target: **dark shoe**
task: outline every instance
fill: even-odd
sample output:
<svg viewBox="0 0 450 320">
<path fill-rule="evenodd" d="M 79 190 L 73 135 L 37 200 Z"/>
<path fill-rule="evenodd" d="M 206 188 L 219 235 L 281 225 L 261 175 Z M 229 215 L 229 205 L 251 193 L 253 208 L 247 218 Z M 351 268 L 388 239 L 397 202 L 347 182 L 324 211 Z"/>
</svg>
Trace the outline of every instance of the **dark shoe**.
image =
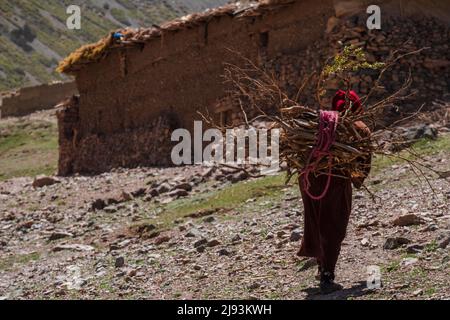
<svg viewBox="0 0 450 320">
<path fill-rule="evenodd" d="M 343 286 L 339 284 L 334 282 L 334 274 L 329 272 L 321 272 L 320 277 L 320 288 L 321 294 L 329 294 L 333 292 L 338 291 L 343 289 Z"/>
</svg>

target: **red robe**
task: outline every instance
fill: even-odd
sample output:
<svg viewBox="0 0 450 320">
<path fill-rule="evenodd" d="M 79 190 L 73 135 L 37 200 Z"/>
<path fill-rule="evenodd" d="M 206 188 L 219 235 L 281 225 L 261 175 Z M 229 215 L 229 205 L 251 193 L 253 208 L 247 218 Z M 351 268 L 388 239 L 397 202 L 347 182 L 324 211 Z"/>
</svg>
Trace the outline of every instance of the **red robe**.
<svg viewBox="0 0 450 320">
<path fill-rule="evenodd" d="M 319 200 L 315 200 L 309 197 L 303 189 L 303 184 L 300 180 L 303 176 L 299 180 L 300 189 L 304 207 L 304 233 L 300 250 L 297 255 L 317 258 L 321 270 L 334 274 L 335 267 L 340 253 L 342 243 L 345 237 L 351 211 L 352 203 L 352 181 L 358 188 L 370 172 L 370 158 L 360 160 L 364 173 L 364 177 L 359 179 L 342 178 L 333 176 L 331 179 L 329 189 L 323 198 Z M 326 174 L 315 177 L 312 173 L 309 178 L 310 182 L 309 194 L 316 195 L 321 194 L 326 186 L 328 178 Z M 355 127 L 358 131 L 366 136 L 370 135 L 370 131 L 364 123 L 359 121 L 355 123 Z M 334 174 L 342 176 L 342 173 L 334 172 Z"/>
<path fill-rule="evenodd" d="M 322 269 L 330 272 L 334 272 L 340 251 L 341 245 L 346 235 L 346 231 L 350 215 L 352 203 L 352 191 L 351 180 L 337 177 L 332 177 L 328 191 L 322 199 L 318 200 L 314 200 L 307 195 L 304 191 L 302 185 L 299 181 L 304 208 L 304 233 L 300 250 L 298 254 L 302 256 L 313 257 L 317 258 L 319 264 Z M 318 195 L 323 191 L 327 183 L 327 176 L 323 175 L 316 177 L 312 173 L 309 179 L 311 184 L 309 191 L 311 194 Z"/>
</svg>

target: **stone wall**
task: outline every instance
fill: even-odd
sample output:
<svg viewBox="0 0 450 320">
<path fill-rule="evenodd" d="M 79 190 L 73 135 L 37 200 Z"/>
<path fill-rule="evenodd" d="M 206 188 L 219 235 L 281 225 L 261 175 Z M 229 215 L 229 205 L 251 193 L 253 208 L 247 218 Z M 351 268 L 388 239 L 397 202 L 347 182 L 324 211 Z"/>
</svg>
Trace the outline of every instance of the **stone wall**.
<svg viewBox="0 0 450 320">
<path fill-rule="evenodd" d="M 416 93 L 410 98 L 399 103 L 400 109 L 406 112 L 425 103 L 425 109 L 432 107 L 431 101 L 442 98 L 449 93 L 450 83 L 450 28 L 448 24 L 439 19 L 421 16 L 403 17 L 388 17 L 383 20 L 383 30 L 368 30 L 365 26 L 367 15 L 355 15 L 339 19 L 331 17 L 328 25 L 329 29 L 325 37 L 317 41 L 306 49 L 296 54 L 281 54 L 265 63 L 265 68 L 276 75 L 281 85 L 290 96 L 295 96 L 299 86 L 303 79 L 314 71 L 321 70 L 326 58 L 335 54 L 345 46 L 350 45 L 356 45 L 363 48 L 369 62 L 386 62 L 392 54 L 397 56 L 423 49 L 419 54 L 408 55 L 398 61 L 393 68 L 389 69 L 382 78 L 382 88 L 375 93 L 369 101 L 369 105 L 399 89 L 411 72 L 412 80 L 408 93 Z M 352 77 L 353 89 L 362 96 L 368 94 L 380 72 L 372 70 L 362 70 Z M 318 78 L 314 75 L 300 97 L 300 102 L 307 105 L 317 107 L 317 102 L 314 94 Z M 326 108 L 337 89 L 346 87 L 336 79 L 331 79 L 324 85 L 327 90 L 324 100 Z"/>
<path fill-rule="evenodd" d="M 17 91 L 9 93 L 5 93 L 2 98 L 2 101 L 0 107 L 0 117 L 18 116 L 22 116 L 41 110 L 53 108 L 56 104 L 77 93 L 76 82 L 68 82 L 64 83 L 58 82 L 59 83 L 45 84 L 37 86 L 21 88 Z"/>
</svg>

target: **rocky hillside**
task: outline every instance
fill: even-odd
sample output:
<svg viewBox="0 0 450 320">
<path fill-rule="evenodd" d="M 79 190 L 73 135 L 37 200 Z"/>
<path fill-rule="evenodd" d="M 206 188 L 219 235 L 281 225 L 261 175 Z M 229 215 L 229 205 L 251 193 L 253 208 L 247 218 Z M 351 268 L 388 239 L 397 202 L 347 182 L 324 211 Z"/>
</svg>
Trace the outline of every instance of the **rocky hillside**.
<svg viewBox="0 0 450 320">
<path fill-rule="evenodd" d="M 226 3 L 226 0 L 86 0 L 69 1 L 65 0 L 41 1 L 37 0 L 20 0 L 16 1 L 0 1 L 0 91 L 31 84 L 35 84 L 60 79 L 60 75 L 54 72 L 57 62 L 63 57 L 84 43 L 96 41 L 112 29 L 129 26 L 133 27 L 147 26 L 180 16 L 190 12 L 201 11 L 209 7 L 213 7 Z M 81 30 L 68 30 L 66 26 L 67 15 L 65 10 L 69 4 L 80 4 L 82 11 Z"/>
<path fill-rule="evenodd" d="M 352 217 L 338 266 L 337 280 L 345 286 L 344 290 L 325 296 L 318 293 L 317 282 L 314 278 L 316 267 L 312 261 L 295 257 L 302 237 L 303 211 L 297 184 L 284 185 L 285 174 L 252 179 L 244 172 L 236 172 L 231 169 L 190 166 L 174 168 L 156 168 L 118 169 L 96 176 L 53 177 L 33 178 L 36 173 L 50 174 L 54 169 L 55 141 L 48 137 L 55 131 L 53 114 L 48 111 L 23 118 L 0 121 L 0 189 L 0 299 L 118 299 L 144 298 L 150 299 L 222 298 L 279 299 L 450 299 L 450 191 L 450 125 L 435 121 L 433 125 L 438 134 L 437 139 L 421 139 L 412 147 L 433 169 L 447 174 L 439 175 L 429 170 L 424 171 L 434 190 L 422 179 L 418 179 L 405 162 L 376 157 L 367 186 L 375 196 L 373 200 L 364 190 L 355 191 Z M 382 287 L 371 290 L 366 287 L 368 265 L 380 267 Z M 413 127 L 408 130 L 415 135 L 421 131 Z"/>
</svg>

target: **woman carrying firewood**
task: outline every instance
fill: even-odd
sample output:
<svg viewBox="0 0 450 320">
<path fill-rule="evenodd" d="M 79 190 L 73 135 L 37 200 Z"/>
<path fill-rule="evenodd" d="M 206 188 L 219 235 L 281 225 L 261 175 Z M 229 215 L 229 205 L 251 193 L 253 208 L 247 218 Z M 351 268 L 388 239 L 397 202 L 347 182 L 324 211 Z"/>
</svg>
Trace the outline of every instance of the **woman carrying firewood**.
<svg viewBox="0 0 450 320">
<path fill-rule="evenodd" d="M 304 235 L 298 255 L 316 258 L 318 265 L 318 276 L 321 292 L 325 294 L 342 289 L 341 285 L 334 282 L 335 276 L 335 269 L 342 243 L 345 237 L 350 215 L 352 203 L 352 185 L 359 189 L 362 185 L 370 170 L 371 156 L 365 156 L 357 160 L 361 169 L 358 175 L 333 169 L 327 174 L 316 174 L 312 171 L 304 170 L 299 174 L 299 184 L 304 207 Z M 318 128 L 323 131 L 332 130 L 333 121 L 337 121 L 338 116 L 347 113 L 363 113 L 363 108 L 359 98 L 355 92 L 338 90 L 332 102 L 332 112 L 328 111 L 328 118 L 324 128 Z M 361 121 L 355 121 L 354 125 L 359 137 L 370 137 L 370 129 Z M 315 154 L 309 157 L 324 156 L 317 149 Z M 319 141 L 316 146 L 321 144 L 323 148 L 324 141 Z"/>
</svg>

